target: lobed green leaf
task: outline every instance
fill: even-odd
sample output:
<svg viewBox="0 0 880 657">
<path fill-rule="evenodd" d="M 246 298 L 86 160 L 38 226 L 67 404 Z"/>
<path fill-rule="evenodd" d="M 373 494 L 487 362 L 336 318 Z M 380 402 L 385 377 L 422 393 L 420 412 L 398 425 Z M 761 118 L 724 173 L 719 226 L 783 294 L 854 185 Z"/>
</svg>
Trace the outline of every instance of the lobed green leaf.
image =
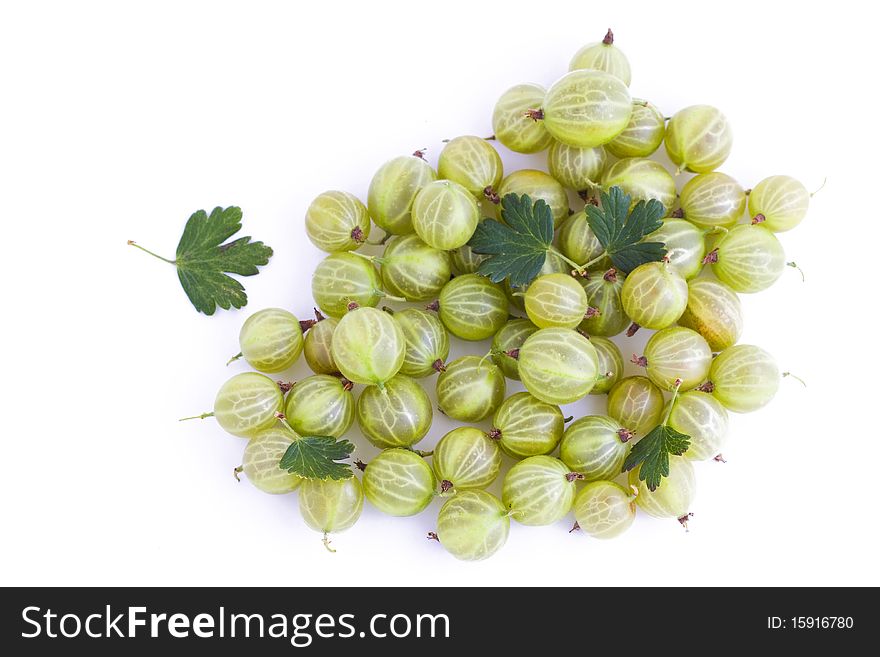
<svg viewBox="0 0 880 657">
<path fill-rule="evenodd" d="M 623 471 L 629 471 L 640 465 L 639 479 L 646 482 L 649 490 L 654 491 L 660 484 L 662 478 L 669 475 L 669 454 L 680 456 L 688 449 L 690 442 L 690 436 L 681 433 L 666 425 L 662 424 L 656 427 L 637 443 L 633 447 L 623 464 Z"/>
<path fill-rule="evenodd" d="M 280 468 L 304 478 L 325 480 L 329 479 L 340 480 L 348 479 L 353 475 L 350 464 L 338 462 L 348 459 L 355 446 L 347 440 L 340 440 L 327 436 L 304 436 L 293 441 L 284 454 L 279 464 Z"/>
<path fill-rule="evenodd" d="M 541 199 L 533 203 L 528 195 L 507 194 L 502 200 L 502 222 L 487 218 L 480 223 L 468 244 L 475 253 L 492 256 L 482 262 L 477 271 L 497 283 L 507 278 L 512 286 L 516 287 L 528 284 L 538 275 L 542 268 L 553 239 L 553 219 L 549 206 Z"/>
<path fill-rule="evenodd" d="M 259 266 L 266 265 L 273 253 L 272 249 L 261 242 L 251 242 L 251 237 L 242 237 L 225 244 L 226 240 L 241 229 L 242 210 L 233 206 L 224 209 L 216 206 L 209 216 L 203 209 L 191 214 L 178 245 L 175 264 L 182 287 L 197 310 L 211 316 L 219 305 L 223 309 L 243 307 L 247 302 L 247 296 L 241 283 L 230 277 L 227 273 L 248 276 L 257 275 Z"/>
<path fill-rule="evenodd" d="M 667 254 L 664 244 L 657 242 L 642 242 L 643 238 L 661 227 L 665 209 L 661 202 L 654 199 L 640 201 L 630 210 L 632 198 L 618 186 L 613 186 L 606 192 L 600 192 L 601 207 L 589 205 L 585 208 L 588 224 L 616 268 L 626 273 L 644 263 L 661 260 Z"/>
</svg>

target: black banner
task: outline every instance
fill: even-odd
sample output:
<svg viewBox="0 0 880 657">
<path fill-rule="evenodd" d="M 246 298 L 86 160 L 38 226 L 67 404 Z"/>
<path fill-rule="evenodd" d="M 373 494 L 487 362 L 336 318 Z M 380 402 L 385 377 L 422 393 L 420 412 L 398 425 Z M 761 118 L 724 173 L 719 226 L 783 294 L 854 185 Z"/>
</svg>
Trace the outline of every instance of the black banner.
<svg viewBox="0 0 880 657">
<path fill-rule="evenodd" d="M 873 591 L 836 589 L 595 589 L 571 587 L 548 589 L 415 589 L 319 588 L 284 589 L 228 588 L 179 589 L 155 588 L 3 589 L 0 622 L 4 654 L 18 655 L 34 649 L 40 654 L 61 654 L 72 649 L 86 649 L 89 655 L 115 655 L 133 646 L 162 651 L 162 655 L 191 654 L 193 649 L 211 650 L 211 654 L 231 654 L 254 648 L 261 654 L 337 654 L 349 649 L 381 650 L 381 655 L 449 655 L 453 651 L 521 654 L 551 649 L 586 650 L 617 647 L 651 656 L 665 649 L 678 654 L 702 653 L 718 644 L 727 649 L 800 648 L 838 650 L 866 645 L 867 635 L 875 633 L 876 608 Z"/>
</svg>

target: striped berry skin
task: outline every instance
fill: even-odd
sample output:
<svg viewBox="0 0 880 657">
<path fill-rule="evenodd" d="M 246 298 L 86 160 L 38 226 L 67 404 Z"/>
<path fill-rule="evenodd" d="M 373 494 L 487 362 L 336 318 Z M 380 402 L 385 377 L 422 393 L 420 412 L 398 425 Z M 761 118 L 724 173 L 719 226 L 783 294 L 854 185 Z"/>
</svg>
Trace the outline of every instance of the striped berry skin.
<svg viewBox="0 0 880 657">
<path fill-rule="evenodd" d="M 710 172 L 695 176 L 684 185 L 681 192 L 680 205 L 686 219 L 697 226 L 709 229 L 717 227 L 731 227 L 741 218 L 746 206 L 746 195 L 744 190 L 734 178 L 721 172 Z"/>
<path fill-rule="evenodd" d="M 392 295 L 402 297 L 411 302 L 435 299 L 451 276 L 451 263 L 449 253 L 432 247 L 423 242 L 418 236 L 411 234 L 402 236 L 396 236 L 389 240 L 382 255 L 379 259 L 381 280 L 385 290 Z"/>
<path fill-rule="evenodd" d="M 290 390 L 285 401 L 285 413 L 287 421 L 296 432 L 305 436 L 331 436 L 339 438 L 348 430 L 354 420 L 355 402 L 352 394 L 339 377 L 328 375 L 314 375 L 296 382 Z"/>
<path fill-rule="evenodd" d="M 604 146 L 606 151 L 619 158 L 642 157 L 648 157 L 654 153 L 662 143 L 664 138 L 666 129 L 665 118 L 656 106 L 646 101 L 634 99 L 632 113 L 625 129 L 612 140 Z"/>
<path fill-rule="evenodd" d="M 399 517 L 416 515 L 425 509 L 431 502 L 436 492 L 436 481 L 431 468 L 421 456 L 408 449 L 395 448 L 385 450 L 371 460 L 364 471 L 362 483 L 365 497 L 372 505 L 384 513 Z"/>
<path fill-rule="evenodd" d="M 525 293 L 525 310 L 530 320 L 540 328 L 560 327 L 572 329 L 578 326 L 584 318 L 588 307 L 586 294 L 583 288 L 572 276 L 565 274 L 549 274 L 537 277 L 528 287 Z"/>
<path fill-rule="evenodd" d="M 562 437 L 564 428 L 564 417 L 559 407 L 542 401 L 527 392 L 519 392 L 507 398 L 496 411 L 493 420 L 493 429 L 490 433 L 490 438 L 496 439 L 503 452 L 516 459 L 526 458 L 532 456 L 548 454 L 554 450 Z"/>
<path fill-rule="evenodd" d="M 382 385 L 398 373 L 404 361 L 406 344 L 402 331 L 391 315 L 371 307 L 361 307 L 350 311 L 341 319 L 335 331 L 331 349 L 333 359 L 343 376 L 352 382 L 367 385 Z"/>
<path fill-rule="evenodd" d="M 306 212 L 305 223 L 307 235 L 313 244 L 318 248 L 329 253 L 355 250 L 369 238 L 371 223 L 367 208 L 357 197 L 345 191 L 329 191 L 321 194 L 313 200 Z"/>
<path fill-rule="evenodd" d="M 570 275 L 572 268 L 561 256 L 553 251 L 548 251 L 540 271 L 538 275 L 543 275 L 557 273 Z M 528 284 L 520 286 L 511 286 L 508 277 L 502 284 L 509 303 L 520 310 L 525 310 L 524 295 L 529 286 Z"/>
<path fill-rule="evenodd" d="M 596 350 L 587 338 L 572 330 L 561 328 L 541 329 L 530 336 L 519 350 L 519 372 L 521 380 L 527 391 L 544 402 L 561 405 L 581 399 L 588 394 L 598 380 L 598 361 Z"/>
<path fill-rule="evenodd" d="M 421 158 L 413 156 L 402 156 L 393 159 L 382 165 L 371 180 L 368 193 L 368 208 L 370 216 L 377 226 L 391 234 L 408 234 L 414 231 L 412 220 L 412 208 L 415 197 L 422 188 L 437 179 L 437 173 Z"/>
<path fill-rule="evenodd" d="M 640 326 L 651 329 L 662 329 L 675 323 L 686 308 L 688 288 L 685 280 L 669 263 L 657 262 L 650 262 L 639 266 L 626 277 L 621 290 L 621 297 L 623 308 L 627 316 Z"/>
<path fill-rule="evenodd" d="M 332 374 L 338 372 L 338 368 L 332 358 L 331 349 L 333 334 L 338 323 L 337 319 L 330 317 L 321 320 L 311 327 L 305 336 L 303 354 L 308 365 L 315 374 Z"/>
<path fill-rule="evenodd" d="M 517 318 L 508 321 L 495 335 L 492 342 L 492 360 L 502 371 L 507 378 L 514 380 L 519 380 L 517 353 L 519 349 L 528 337 L 539 329 L 529 319 Z"/>
<path fill-rule="evenodd" d="M 671 174 L 659 163 L 646 158 L 626 158 L 620 160 L 608 168 L 603 175 L 602 186 L 606 189 L 617 185 L 627 194 L 631 196 L 633 205 L 643 200 L 655 199 L 663 205 L 668 215 L 671 211 L 676 199 L 676 188 L 675 181 Z"/>
<path fill-rule="evenodd" d="M 447 180 L 437 180 L 426 185 L 418 192 L 412 207 L 412 224 L 417 235 L 426 243 L 436 249 L 445 250 L 455 249 L 467 243 L 472 236 L 480 219 L 480 210 L 473 195 L 460 184 Z"/>
<path fill-rule="evenodd" d="M 621 333 L 631 322 L 623 307 L 621 293 L 625 279 L 625 275 L 613 269 L 606 271 L 589 271 L 587 277 L 579 279 L 587 295 L 588 307 L 594 310 L 580 323 L 580 329 L 591 336 L 611 337 Z"/>
<path fill-rule="evenodd" d="M 502 502 L 510 511 L 512 518 L 521 524 L 531 526 L 542 526 L 551 524 L 560 520 L 571 510 L 576 491 L 575 478 L 568 476 L 570 471 L 564 463 L 558 459 L 544 455 L 527 457 L 513 465 L 504 478 L 502 489 Z"/>
<path fill-rule="evenodd" d="M 433 416 L 433 411 L 430 399 L 421 386 L 413 378 L 399 374 L 385 383 L 384 387 L 372 386 L 362 390 L 356 405 L 356 415 L 360 429 L 366 438 L 376 447 L 385 448 L 410 447 L 423 439 L 431 427 Z"/>
<path fill-rule="evenodd" d="M 622 355 L 616 344 L 610 339 L 598 336 L 590 336 L 590 341 L 597 353 L 599 378 L 589 394 L 607 394 L 610 390 L 623 376 L 624 366 Z"/>
<path fill-rule="evenodd" d="M 245 360 L 256 370 L 267 373 L 276 373 L 286 370 L 296 362 L 303 350 L 303 335 L 299 320 L 290 312 L 277 308 L 267 308 L 251 315 L 242 326 L 239 336 L 240 351 Z"/>
<path fill-rule="evenodd" d="M 460 136 L 449 141 L 440 153 L 438 164 L 438 174 L 440 178 L 450 180 L 461 185 L 475 196 L 482 198 L 487 188 L 496 189 L 503 178 L 503 163 L 498 153 L 490 143 L 482 138 L 474 136 Z"/>
<path fill-rule="evenodd" d="M 568 469 L 583 475 L 586 481 L 610 480 L 621 473 L 624 461 L 630 449 L 632 434 L 612 417 L 604 415 L 594 415 L 580 418 L 571 423 L 566 429 L 560 445 L 560 457 Z"/>
<path fill-rule="evenodd" d="M 449 252 L 451 268 L 452 272 L 457 276 L 476 273 L 479 268 L 480 264 L 491 256 L 476 253 L 466 244 Z"/>
<path fill-rule="evenodd" d="M 281 412 L 283 405 L 283 395 L 277 383 L 264 375 L 252 372 L 248 372 L 233 376 L 223 384 L 216 395 L 213 412 L 216 420 L 225 431 L 233 435 L 250 438 L 263 430 L 271 428 L 277 424 L 276 414 Z"/>
<path fill-rule="evenodd" d="M 432 461 L 434 472 L 440 482 L 446 482 L 445 491 L 451 485 L 458 491 L 484 488 L 491 484 L 498 476 L 502 462 L 500 449 L 497 444 L 482 431 L 473 427 L 459 427 L 445 434 L 435 446 Z"/>
<path fill-rule="evenodd" d="M 478 341 L 492 337 L 508 320 L 508 301 L 501 286 L 492 282 L 486 277 L 474 273 L 454 278 L 445 285 L 439 297 L 439 317 L 444 326 L 454 335 L 465 340 Z"/>
<path fill-rule="evenodd" d="M 625 377 L 617 382 L 608 393 L 607 405 L 608 415 L 617 420 L 620 424 L 640 437 L 644 436 L 660 423 L 664 405 L 664 399 L 662 391 L 646 377 L 641 376 Z"/>
<path fill-rule="evenodd" d="M 503 199 L 507 194 L 528 195 L 533 202 L 543 200 L 549 206 L 554 222 L 554 227 L 558 227 L 569 215 L 569 205 L 568 196 L 563 186 L 555 179 L 543 171 L 531 169 L 523 169 L 511 173 L 503 179 L 497 190 L 498 196 Z M 501 206 L 497 206 L 498 218 L 502 219 L 500 212 Z"/>
<path fill-rule="evenodd" d="M 277 427 L 264 430 L 257 434 L 250 440 L 245 448 L 242 460 L 241 470 L 255 487 L 268 494 L 285 494 L 296 490 L 304 480 L 298 476 L 290 473 L 279 467 L 279 463 L 292 442 L 300 437 L 283 427 Z"/>
<path fill-rule="evenodd" d="M 767 289 L 780 277 L 786 266 L 783 247 L 774 234 L 761 225 L 742 224 L 734 227 L 718 241 L 712 268 L 717 278 L 736 292 L 745 293 L 755 293 Z"/>
<path fill-rule="evenodd" d="M 713 361 L 708 375 L 713 387 L 712 395 L 730 411 L 741 413 L 751 412 L 764 406 L 772 400 L 778 390 L 780 379 L 780 373 L 775 360 L 769 353 L 754 345 L 736 345 L 723 351 Z"/>
<path fill-rule="evenodd" d="M 683 109 L 675 113 L 668 122 L 664 141 L 667 153 L 671 161 L 681 170 L 691 171 L 695 173 L 706 173 L 715 170 L 725 162 L 730 152 L 732 144 L 732 131 L 726 117 L 716 108 L 706 105 L 694 105 Z"/>
<path fill-rule="evenodd" d="M 703 260 L 706 254 L 706 249 L 704 231 L 686 220 L 682 219 L 665 219 L 661 227 L 644 238 L 643 242 L 659 242 L 663 243 L 667 251 L 666 255 L 669 265 L 679 273 L 684 279 L 689 280 L 697 276 L 703 269 Z"/>
<path fill-rule="evenodd" d="M 353 476 L 344 480 L 332 480 L 308 479 L 304 480 L 298 491 L 300 512 L 307 525 L 314 530 L 326 534 L 333 532 L 340 532 L 353 526 L 361 515 L 364 497 L 361 483 L 357 477 Z"/>
<path fill-rule="evenodd" d="M 715 457 L 721 452 L 727 435 L 729 422 L 728 414 L 725 408 L 713 395 L 697 390 L 693 390 L 678 395 L 669 413 L 668 426 L 690 437 L 690 444 L 684 455 L 688 460 L 705 460 Z"/>
<path fill-rule="evenodd" d="M 626 490 L 623 486 L 611 481 L 597 481 L 586 484 L 577 495 L 574 502 L 574 512 L 579 528 L 593 538 L 608 539 L 617 537 L 630 527 L 635 519 L 636 505 L 631 492 Z"/>
<path fill-rule="evenodd" d="M 349 304 L 354 303 L 363 307 L 375 307 L 384 296 L 379 275 L 373 264 L 367 260 L 347 252 L 330 254 L 318 264 L 312 277 L 311 285 L 313 298 L 321 310 L 332 317 L 340 318 L 347 313 Z"/>
<path fill-rule="evenodd" d="M 705 382 L 712 362 L 712 351 L 706 340 L 697 332 L 687 328 L 676 326 L 660 330 L 650 337 L 645 347 L 644 355 L 647 360 L 646 371 L 649 379 L 663 390 L 671 391 L 678 387 L 682 390 L 688 390 Z"/>
<path fill-rule="evenodd" d="M 613 75 L 598 70 L 582 69 L 570 72 L 555 82 L 549 89 L 542 105 L 543 122 L 548 132 L 557 140 L 568 145 L 580 147 L 594 147 L 608 143 L 626 128 L 632 111 L 632 100 L 625 83 Z"/>
<path fill-rule="evenodd" d="M 404 361 L 399 373 L 412 377 L 421 378 L 434 374 L 442 368 L 449 353 L 450 345 L 448 332 L 436 314 L 430 311 L 413 308 L 408 308 L 394 313 L 393 317 L 400 327 L 404 337 L 406 348 Z"/>
<path fill-rule="evenodd" d="M 575 53 L 569 65 L 569 72 L 581 69 L 591 69 L 605 72 L 621 80 L 627 87 L 631 83 L 631 69 L 628 60 L 622 51 L 613 44 L 613 36 L 607 37 L 603 40 L 585 45 Z"/>
<path fill-rule="evenodd" d="M 549 149 L 547 164 L 550 175 L 564 187 L 577 192 L 587 190 L 591 190 L 599 185 L 606 163 L 607 157 L 603 147 L 588 147 L 584 148 L 568 145 L 554 140 Z"/>
<path fill-rule="evenodd" d="M 511 151 L 522 153 L 534 153 L 546 150 L 552 141 L 552 137 L 547 131 L 542 121 L 535 121 L 526 115 L 529 110 L 541 107 L 547 92 L 543 87 L 533 84 L 519 84 L 504 92 L 495 105 L 492 117 L 493 130 L 497 140 Z"/>
<path fill-rule="evenodd" d="M 696 486 L 694 469 L 690 461 L 681 456 L 669 455 L 669 473 L 654 491 L 650 490 L 644 481 L 639 481 L 639 474 L 640 466 L 630 471 L 628 478 L 629 485 L 637 487 L 636 505 L 649 515 L 656 518 L 685 518 L 688 514 L 696 492 Z"/>
<path fill-rule="evenodd" d="M 704 337 L 714 352 L 723 351 L 737 342 L 742 332 L 744 319 L 741 303 L 736 293 L 724 284 L 710 279 L 695 279 L 688 282 L 688 302 L 684 312 L 678 321 L 679 325 L 695 330 Z"/>
<path fill-rule="evenodd" d="M 789 176 L 778 175 L 765 178 L 752 188 L 748 198 L 748 207 L 750 217 L 758 219 L 766 229 L 775 232 L 782 232 L 790 230 L 800 224 L 807 214 L 811 195 L 799 181 Z"/>
<path fill-rule="evenodd" d="M 438 376 L 436 384 L 436 391 L 439 408 L 449 417 L 464 422 L 477 422 L 492 414 L 503 401 L 506 390 L 505 378 L 499 367 L 489 360 L 474 356 L 464 356 L 452 361 Z"/>
<path fill-rule="evenodd" d="M 588 263 L 601 256 L 604 252 L 604 248 L 588 224 L 586 212 L 582 211 L 572 215 L 562 223 L 558 231 L 558 243 L 560 251 L 569 259 L 582 264 Z M 598 269 L 602 268 L 607 269 L 611 264 L 610 259 L 606 257 L 593 263 L 591 267 Z M 566 263 L 565 271 L 570 271 L 571 267 Z"/>
<path fill-rule="evenodd" d="M 467 561 L 477 561 L 485 559 L 496 553 L 505 543 L 509 533 L 510 519 L 507 511 L 500 500 L 493 495 L 481 490 L 468 490 L 459 493 L 449 499 L 440 510 L 437 523 L 437 537 L 442 546 L 455 558 Z"/>
</svg>

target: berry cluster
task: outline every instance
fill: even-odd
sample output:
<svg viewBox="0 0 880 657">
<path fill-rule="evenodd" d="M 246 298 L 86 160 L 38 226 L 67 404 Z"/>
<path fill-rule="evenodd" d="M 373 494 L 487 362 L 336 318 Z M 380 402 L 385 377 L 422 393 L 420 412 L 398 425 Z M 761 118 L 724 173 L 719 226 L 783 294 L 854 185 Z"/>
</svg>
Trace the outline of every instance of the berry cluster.
<svg viewBox="0 0 880 657">
<path fill-rule="evenodd" d="M 486 559 L 505 544 L 511 519 L 525 525 L 550 525 L 574 511 L 577 527 L 597 539 L 618 536 L 632 524 L 637 508 L 652 516 L 687 521 L 696 486 L 691 461 L 717 458 L 728 430 L 728 412 L 751 412 L 771 401 L 782 377 L 772 357 L 758 346 L 737 344 L 744 322 L 738 294 L 767 289 L 788 265 L 776 234 L 794 228 L 805 217 L 811 195 L 790 176 L 772 176 L 747 191 L 731 176 L 717 171 L 731 152 L 732 134 L 726 117 L 714 106 L 690 106 L 667 118 L 651 103 L 630 97 L 630 65 L 609 32 L 602 41 L 582 48 L 571 61 L 570 71 L 546 90 L 535 84 L 516 85 L 501 96 L 492 115 L 494 138 L 462 136 L 445 143 L 435 171 L 420 152 L 384 163 L 371 180 L 366 205 L 349 192 L 331 191 L 318 195 L 306 212 L 305 227 L 312 244 L 329 253 L 311 278 L 317 319 L 302 322 L 288 311 L 271 308 L 252 314 L 240 331 L 240 355 L 257 371 L 234 375 L 217 393 L 213 415 L 226 432 L 249 439 L 239 471 L 265 493 L 299 492 L 299 507 L 308 525 L 325 534 L 347 529 L 360 517 L 364 498 L 385 514 L 407 516 L 423 512 L 436 496 L 444 498 L 433 537 L 457 559 Z M 484 250 L 472 239 L 483 221 L 513 227 L 503 212 L 521 202 L 527 212 L 545 213 L 550 240 L 538 274 L 516 286 L 487 264 L 520 248 Z M 625 270 L 594 221 L 598 212 L 639 212 L 659 206 L 657 227 L 635 244 L 653 243 L 660 257 Z M 611 337 L 642 328 L 653 331 L 642 355 L 632 357 L 645 376 L 623 377 L 624 358 Z M 432 427 L 434 408 L 422 384 L 432 379 L 440 412 L 463 424 L 441 437 L 431 453 L 415 449 Z M 343 462 L 354 446 L 342 438 L 353 424 L 381 453 L 364 465 L 361 479 Z M 547 169 L 506 172 L 493 140 L 518 153 L 547 152 Z M 565 419 L 560 407 L 590 395 L 607 395 L 607 414 Z M 315 374 L 293 384 L 280 384 L 265 375 L 288 370 L 302 354 Z M 492 341 L 487 355 L 450 358 L 451 336 L 466 341 Z M 500 474 L 505 456 L 516 461 L 503 478 L 501 499 L 485 490 Z M 651 157 L 662 145 L 677 170 L 672 172 Z M 526 390 L 507 396 L 507 380 L 521 381 Z M 368 241 L 375 226 L 385 232 L 382 241 Z M 491 418 L 491 430 L 467 426 Z M 379 306 L 385 298 L 398 303 L 395 310 Z M 675 177 L 690 174 L 679 189 Z M 569 209 L 577 198 L 584 210 Z"/>
</svg>

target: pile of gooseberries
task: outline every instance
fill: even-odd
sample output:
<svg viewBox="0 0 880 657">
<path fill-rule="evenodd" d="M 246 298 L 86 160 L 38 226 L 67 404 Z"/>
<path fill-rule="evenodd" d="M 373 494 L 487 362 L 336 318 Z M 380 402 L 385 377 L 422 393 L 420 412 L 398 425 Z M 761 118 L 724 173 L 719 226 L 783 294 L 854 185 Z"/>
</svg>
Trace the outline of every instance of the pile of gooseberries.
<svg viewBox="0 0 880 657">
<path fill-rule="evenodd" d="M 304 225 L 309 241 L 327 254 L 314 272 L 310 286 L 316 318 L 302 321 L 286 310 L 270 308 L 253 313 L 240 329 L 238 355 L 256 371 L 236 374 L 219 388 L 211 414 L 225 431 L 248 440 L 236 471 L 266 494 L 297 493 L 301 514 L 308 526 L 326 535 L 352 527 L 367 502 L 385 515 L 411 516 L 439 506 L 428 535 L 458 559 L 477 560 L 491 556 L 506 543 L 511 521 L 529 526 L 552 525 L 573 514 L 578 529 L 596 539 L 614 538 L 629 529 L 637 513 L 687 522 L 695 492 L 693 461 L 719 459 L 728 432 L 729 414 L 755 411 L 772 400 L 783 377 L 772 356 L 756 345 L 739 344 L 744 319 L 739 296 L 768 289 L 789 266 L 779 236 L 804 220 L 811 196 L 800 182 L 783 174 L 765 178 L 749 189 L 721 170 L 731 150 L 732 132 L 726 116 L 710 105 L 687 106 L 668 117 L 650 102 L 630 96 L 631 68 L 609 31 L 605 38 L 576 52 L 568 72 L 546 89 L 536 84 L 516 84 L 501 95 L 491 116 L 493 137 L 459 136 L 445 143 L 434 169 L 421 151 L 385 162 L 371 179 L 366 204 L 348 191 L 325 191 L 307 207 Z M 510 193 L 546 203 L 556 235 L 539 274 L 525 286 L 493 281 L 480 272 L 488 256 L 474 251 L 468 244 L 484 217 L 503 219 L 498 202 Z M 625 271 L 614 267 L 583 211 L 611 187 L 619 187 L 634 201 L 657 199 L 666 213 L 661 227 L 646 239 L 665 244 L 666 257 Z M 359 457 L 347 478 L 306 478 L 279 465 L 288 449 L 306 436 L 353 437 Z M 668 473 L 657 488 L 647 485 L 638 467 L 623 468 L 634 446 L 661 423 L 691 438 L 684 454 L 669 456 Z M 641 374 L 625 376 L 625 356 L 612 338 L 641 328 L 650 335 L 642 355 L 632 356 Z M 546 154 L 546 168 L 505 171 L 500 151 Z M 606 396 L 606 413 L 592 416 L 569 406 L 589 395 Z M 303 356 L 314 374 L 292 383 L 274 380 Z M 432 422 L 441 413 L 457 425 L 443 436 L 431 436 Z M 458 352 L 466 342 L 483 342 L 476 356 Z M 662 145 L 673 169 L 652 158 Z"/>
</svg>

